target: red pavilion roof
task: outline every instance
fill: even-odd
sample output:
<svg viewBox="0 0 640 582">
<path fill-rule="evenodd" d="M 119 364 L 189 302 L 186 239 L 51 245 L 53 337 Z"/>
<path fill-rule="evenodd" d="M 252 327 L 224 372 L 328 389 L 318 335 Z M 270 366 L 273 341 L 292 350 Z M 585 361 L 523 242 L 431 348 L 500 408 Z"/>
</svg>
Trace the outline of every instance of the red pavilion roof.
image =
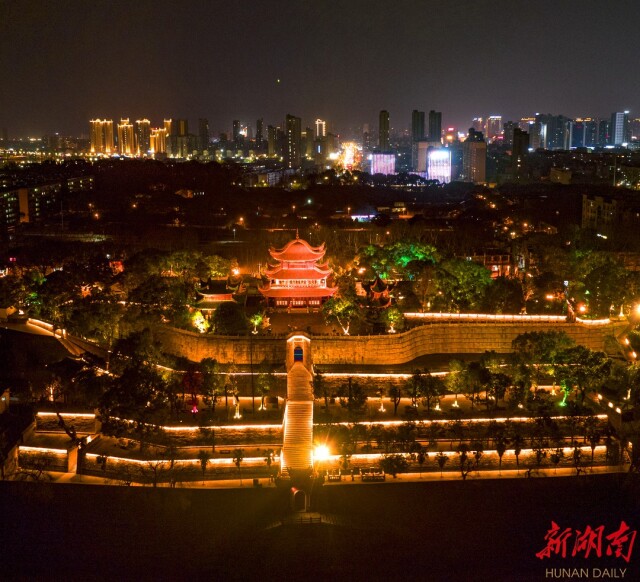
<svg viewBox="0 0 640 582">
<path fill-rule="evenodd" d="M 317 247 L 312 247 L 307 241 L 297 238 L 287 243 L 282 249 L 276 249 L 272 247 L 269 250 L 270 255 L 275 259 L 279 261 L 316 261 L 322 259 L 326 251 L 324 243 Z"/>
<path fill-rule="evenodd" d="M 276 266 L 265 271 L 265 276 L 272 278 L 276 278 L 281 280 L 286 279 L 306 279 L 317 280 L 329 277 L 332 272 L 330 269 L 322 269 L 315 266 L 303 269 L 289 269 Z"/>
</svg>

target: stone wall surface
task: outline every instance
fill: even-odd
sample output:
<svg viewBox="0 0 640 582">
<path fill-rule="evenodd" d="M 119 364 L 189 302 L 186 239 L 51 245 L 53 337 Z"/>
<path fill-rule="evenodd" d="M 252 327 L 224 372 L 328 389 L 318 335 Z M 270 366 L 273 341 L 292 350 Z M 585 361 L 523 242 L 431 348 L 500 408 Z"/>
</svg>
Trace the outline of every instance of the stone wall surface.
<svg viewBox="0 0 640 582">
<path fill-rule="evenodd" d="M 616 334 L 621 326 L 609 325 L 588 325 L 580 323 L 490 323 L 439 323 L 420 326 L 403 333 L 372 336 L 311 336 L 314 364 L 339 364 L 390 365 L 407 363 L 423 355 L 447 353 L 481 353 L 491 350 L 501 353 L 510 353 L 512 340 L 522 333 L 537 331 L 564 331 L 578 343 L 594 350 L 605 350 L 605 339 Z M 166 352 L 184 356 L 193 361 L 199 361 L 206 357 L 215 358 L 219 363 L 257 364 L 263 361 L 273 364 L 284 364 L 286 356 L 286 338 L 258 337 L 203 336 L 197 333 L 170 328 L 159 329 L 157 335 Z"/>
</svg>

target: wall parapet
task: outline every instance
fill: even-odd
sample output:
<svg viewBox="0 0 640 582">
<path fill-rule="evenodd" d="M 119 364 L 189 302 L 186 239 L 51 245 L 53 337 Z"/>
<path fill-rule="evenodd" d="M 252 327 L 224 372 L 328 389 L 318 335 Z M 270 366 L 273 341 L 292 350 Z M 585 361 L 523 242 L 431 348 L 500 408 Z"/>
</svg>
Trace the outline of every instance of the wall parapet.
<svg viewBox="0 0 640 582">
<path fill-rule="evenodd" d="M 314 364 L 390 365 L 407 363 L 419 357 L 431 354 L 482 353 L 493 350 L 499 353 L 510 353 L 512 341 L 520 334 L 536 331 L 564 331 L 577 343 L 594 350 L 604 351 L 606 338 L 614 335 L 620 326 L 615 324 L 588 326 L 578 322 L 496 322 L 491 323 L 465 322 L 451 322 L 433 323 L 413 328 L 403 333 L 371 336 L 312 336 Z M 183 356 L 195 362 L 210 356 L 223 364 L 233 363 L 243 365 L 265 363 L 280 365 L 286 360 L 286 341 L 282 338 L 234 336 L 205 336 L 189 331 L 165 327 L 158 330 L 157 336 L 166 352 Z"/>
</svg>

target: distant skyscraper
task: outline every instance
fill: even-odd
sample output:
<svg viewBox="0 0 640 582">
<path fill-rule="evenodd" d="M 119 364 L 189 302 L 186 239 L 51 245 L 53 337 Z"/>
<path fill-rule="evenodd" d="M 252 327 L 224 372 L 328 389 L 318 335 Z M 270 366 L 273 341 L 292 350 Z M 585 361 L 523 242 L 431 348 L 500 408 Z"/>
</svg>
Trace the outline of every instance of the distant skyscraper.
<svg viewBox="0 0 640 582">
<path fill-rule="evenodd" d="M 631 139 L 635 141 L 640 141 L 640 118 L 635 118 L 630 122 L 631 132 Z"/>
<path fill-rule="evenodd" d="M 146 118 L 141 120 L 136 120 L 135 125 L 135 145 L 136 155 L 146 155 L 150 149 L 150 121 Z"/>
<path fill-rule="evenodd" d="M 155 128 L 151 129 L 150 136 L 150 146 L 149 151 L 154 155 L 161 154 L 165 154 L 167 150 L 166 142 L 167 138 L 167 132 L 166 128 Z"/>
<path fill-rule="evenodd" d="M 274 156 L 278 154 L 277 149 L 277 128 L 271 125 L 268 125 L 267 132 L 267 152 L 269 156 Z"/>
<path fill-rule="evenodd" d="M 518 123 L 518 126 L 520 130 L 527 132 L 529 132 L 530 128 L 530 126 L 534 123 L 536 122 L 535 117 L 522 117 Z"/>
<path fill-rule="evenodd" d="M 379 132 L 378 147 L 381 152 L 385 152 L 389 151 L 390 147 L 389 132 L 389 113 L 385 110 L 381 110 L 379 114 Z"/>
<path fill-rule="evenodd" d="M 285 163 L 288 168 L 298 168 L 301 164 L 301 143 L 302 137 L 301 122 L 301 118 L 288 114 L 287 115 L 285 121 L 286 144 L 285 155 Z"/>
<path fill-rule="evenodd" d="M 425 139 L 425 112 L 416 110 L 413 110 L 412 115 L 412 141 L 415 142 Z"/>
<path fill-rule="evenodd" d="M 502 135 L 503 128 L 502 123 L 502 117 L 494 115 L 488 117 L 486 121 L 486 135 L 488 141 L 492 142 Z"/>
<path fill-rule="evenodd" d="M 576 118 L 576 119 L 569 121 L 569 144 L 570 148 L 579 148 L 586 147 L 586 136 L 587 120 L 580 118 Z"/>
<path fill-rule="evenodd" d="M 465 181 L 476 183 L 484 183 L 486 180 L 486 168 L 487 146 L 482 133 L 470 127 L 467 139 L 462 143 L 463 165 L 463 176 Z"/>
<path fill-rule="evenodd" d="M 512 156 L 512 165 L 516 176 L 520 173 L 529 149 L 529 134 L 515 127 L 513 135 Z"/>
<path fill-rule="evenodd" d="M 259 151 L 263 148 L 264 136 L 264 122 L 262 118 L 261 118 L 256 121 L 256 135 L 255 137 L 256 147 Z"/>
<path fill-rule="evenodd" d="M 484 119 L 481 117 L 474 117 L 472 121 L 472 128 L 477 132 L 481 132 L 481 134 L 484 130 Z"/>
<path fill-rule="evenodd" d="M 430 110 L 429 115 L 428 123 L 429 127 L 428 137 L 429 141 L 433 142 L 437 141 L 441 141 L 442 135 L 442 113 L 434 110 Z"/>
<path fill-rule="evenodd" d="M 164 127 L 166 135 L 167 136 L 173 135 L 172 134 L 172 120 L 170 119 L 164 119 Z"/>
<path fill-rule="evenodd" d="M 120 154 L 130 156 L 135 155 L 136 151 L 135 145 L 133 124 L 127 119 L 121 119 L 117 127 L 118 143 L 118 150 Z"/>
<path fill-rule="evenodd" d="M 536 114 L 536 122 L 542 124 L 541 131 L 543 145 L 538 146 L 550 150 L 567 150 L 570 146 L 569 142 L 570 132 L 570 119 L 562 115 L 540 114 Z"/>
<path fill-rule="evenodd" d="M 316 128 L 315 133 L 315 137 L 318 138 L 322 138 L 326 137 L 326 121 L 319 119 L 318 118 L 315 122 L 315 126 Z"/>
<path fill-rule="evenodd" d="M 209 149 L 210 137 L 208 120 L 204 118 L 200 118 L 198 121 L 198 149 L 203 152 Z"/>
<path fill-rule="evenodd" d="M 630 141 L 629 111 L 622 112 L 616 112 L 611 115 L 610 135 L 611 145 L 621 145 Z"/>
<path fill-rule="evenodd" d="M 372 137 L 370 131 L 369 124 L 364 123 L 362 130 L 362 143 L 364 151 L 372 151 L 373 147 L 372 141 Z"/>
<path fill-rule="evenodd" d="M 508 121 L 503 124 L 503 145 L 507 147 L 511 148 L 513 144 L 513 140 L 514 130 L 517 126 L 516 122 Z"/>
<path fill-rule="evenodd" d="M 315 131 L 310 127 L 306 127 L 303 138 L 304 144 L 304 155 L 311 160 L 314 156 L 314 145 L 316 140 Z"/>
<path fill-rule="evenodd" d="M 243 142 L 243 137 L 241 133 L 241 122 L 238 120 L 233 120 L 232 125 L 232 139 L 236 146 L 236 147 L 240 146 Z"/>
<path fill-rule="evenodd" d="M 605 119 L 599 120 L 598 127 L 598 133 L 597 144 L 600 148 L 610 144 L 610 121 Z"/>
<path fill-rule="evenodd" d="M 90 121 L 90 145 L 91 153 L 111 155 L 115 151 L 114 142 L 113 121 L 105 119 L 95 119 Z"/>
<path fill-rule="evenodd" d="M 188 129 L 188 120 L 184 119 L 175 119 L 171 123 L 172 134 L 176 136 L 182 137 L 187 136 L 189 132 Z"/>
</svg>

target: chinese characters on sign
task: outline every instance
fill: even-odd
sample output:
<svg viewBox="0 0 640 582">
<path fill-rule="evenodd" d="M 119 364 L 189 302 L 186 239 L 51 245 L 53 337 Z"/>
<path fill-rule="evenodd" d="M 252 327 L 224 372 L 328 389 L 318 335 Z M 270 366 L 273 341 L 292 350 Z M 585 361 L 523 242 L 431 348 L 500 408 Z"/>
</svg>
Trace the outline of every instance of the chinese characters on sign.
<svg viewBox="0 0 640 582">
<path fill-rule="evenodd" d="M 632 529 L 622 520 L 617 530 L 605 536 L 605 529 L 602 525 L 595 528 L 588 525 L 583 530 L 575 529 L 568 527 L 563 529 L 553 520 L 550 528 L 545 536 L 546 547 L 535 554 L 540 559 L 549 558 L 553 555 L 564 558 L 580 556 L 587 558 L 594 556 L 600 558 L 604 556 L 620 558 L 629 563 L 632 553 L 637 531 Z"/>
</svg>

